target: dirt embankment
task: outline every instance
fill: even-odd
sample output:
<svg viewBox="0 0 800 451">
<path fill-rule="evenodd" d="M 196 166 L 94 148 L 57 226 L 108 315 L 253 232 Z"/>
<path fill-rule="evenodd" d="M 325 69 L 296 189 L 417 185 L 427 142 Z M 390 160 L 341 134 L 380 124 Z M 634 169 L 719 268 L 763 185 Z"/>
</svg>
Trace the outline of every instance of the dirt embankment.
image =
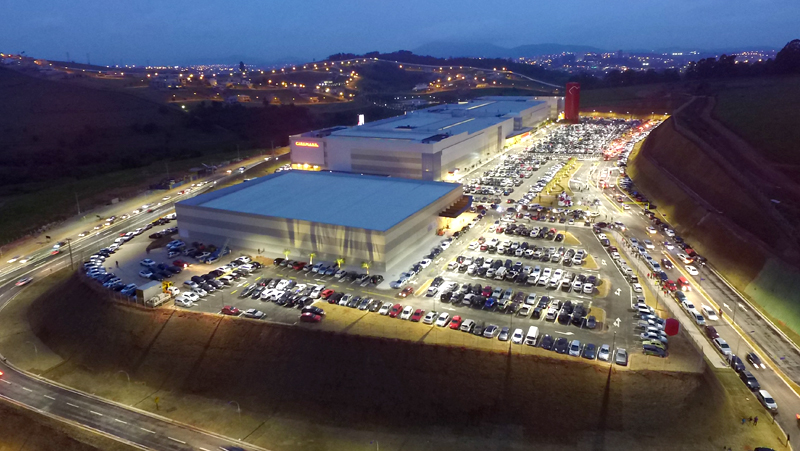
<svg viewBox="0 0 800 451">
<path fill-rule="evenodd" d="M 76 279 L 59 288 L 60 296 L 43 296 L 33 304 L 28 317 L 41 340 L 66 361 L 44 372 L 44 377 L 155 413 L 154 396 L 160 397 L 158 413 L 276 450 L 305 449 L 370 449 L 369 441 L 380 440 L 381 449 L 480 449 L 488 444 L 514 448 L 537 443 L 537 449 L 558 449 L 593 446 L 602 449 L 708 449 L 730 444 L 758 445 L 750 431 L 738 426 L 738 418 L 759 411 L 756 403 L 733 404 L 713 376 L 690 373 L 611 371 L 577 361 L 566 362 L 533 356 L 519 356 L 339 334 L 175 310 L 145 311 L 100 300 Z M 131 383 L 118 373 L 128 372 Z"/>
<path fill-rule="evenodd" d="M 795 331 L 800 331 L 800 270 L 785 261 L 784 257 L 791 258 L 795 252 L 785 225 L 773 220 L 766 212 L 772 208 L 764 198 L 754 187 L 758 180 L 742 183 L 739 175 L 729 173 L 731 168 L 720 165 L 718 161 L 676 129 L 675 118 L 670 118 L 650 134 L 638 154 L 629 159 L 628 173 L 640 189 L 657 204 L 659 209 L 696 251 L 707 257 L 720 272 L 738 289 L 748 295 L 778 322 L 782 322 Z"/>
<path fill-rule="evenodd" d="M 134 448 L 82 429 L 35 413 L 0 399 L 0 450 L 31 451 L 92 451 L 96 450 L 111 451 L 123 451 L 134 450 Z"/>
</svg>

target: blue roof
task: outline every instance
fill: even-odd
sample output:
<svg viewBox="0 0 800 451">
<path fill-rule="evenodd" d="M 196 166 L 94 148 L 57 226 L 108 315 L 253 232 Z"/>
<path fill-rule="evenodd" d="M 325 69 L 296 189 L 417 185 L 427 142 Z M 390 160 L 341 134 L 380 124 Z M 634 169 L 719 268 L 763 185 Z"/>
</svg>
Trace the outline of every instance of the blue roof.
<svg viewBox="0 0 800 451">
<path fill-rule="evenodd" d="M 380 231 L 386 231 L 459 187 L 460 185 L 449 183 L 342 173 L 300 171 L 281 172 L 187 199 L 179 204 L 251 214 L 329 224 Z"/>
</svg>

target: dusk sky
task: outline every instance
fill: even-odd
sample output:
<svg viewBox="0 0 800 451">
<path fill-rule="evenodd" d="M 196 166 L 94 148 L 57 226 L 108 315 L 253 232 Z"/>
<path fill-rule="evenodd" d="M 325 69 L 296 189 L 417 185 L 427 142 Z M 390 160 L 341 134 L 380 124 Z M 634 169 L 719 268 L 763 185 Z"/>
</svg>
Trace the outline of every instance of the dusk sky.
<svg viewBox="0 0 800 451">
<path fill-rule="evenodd" d="M 354 1 L 309 0 L 298 2 L 239 0 L 234 2 L 197 0 L 111 2 L 91 0 L 0 0 L 3 22 L 0 28 L 0 52 L 25 52 L 31 56 L 64 60 L 68 51 L 72 60 L 85 63 L 87 52 L 94 64 L 162 64 L 209 63 L 234 56 L 261 62 L 287 58 L 303 60 L 320 59 L 332 53 L 407 50 L 435 41 L 490 43 L 508 47 L 526 44 L 550 43 L 590 45 L 605 49 L 651 49 L 677 46 L 707 49 L 762 46 L 779 48 L 792 39 L 800 37 L 800 2 L 794 0 L 678 0 L 655 2 L 620 0 L 609 2 L 578 0 L 543 2 L 516 0 L 497 2 L 406 0 L 398 2 L 358 0 Z"/>
</svg>

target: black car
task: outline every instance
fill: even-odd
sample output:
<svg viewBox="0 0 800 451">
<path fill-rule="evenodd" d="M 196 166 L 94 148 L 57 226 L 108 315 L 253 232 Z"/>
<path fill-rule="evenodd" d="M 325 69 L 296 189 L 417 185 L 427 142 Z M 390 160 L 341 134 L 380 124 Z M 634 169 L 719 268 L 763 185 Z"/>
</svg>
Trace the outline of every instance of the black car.
<svg viewBox="0 0 800 451">
<path fill-rule="evenodd" d="M 218 289 L 222 288 L 224 285 L 223 283 L 215 279 L 210 279 L 212 280 L 208 280 L 207 283 L 213 286 Z"/>
<path fill-rule="evenodd" d="M 581 356 L 586 359 L 593 360 L 596 358 L 596 354 L 597 350 L 596 345 L 595 345 L 591 343 L 586 343 L 582 351 Z"/>
<path fill-rule="evenodd" d="M 433 286 L 437 287 L 441 286 L 444 281 L 443 277 L 437 276 L 438 277 L 434 278 L 431 284 Z"/>
<path fill-rule="evenodd" d="M 302 313 L 309 313 L 307 312 L 313 313 L 319 315 L 325 315 L 325 311 L 322 309 L 316 306 L 306 306 L 302 308 Z"/>
<path fill-rule="evenodd" d="M 347 307 L 354 308 L 356 308 L 361 300 L 362 298 L 359 296 L 355 296 L 347 303 Z"/>
<path fill-rule="evenodd" d="M 568 353 L 569 343 L 567 339 L 563 337 L 559 337 L 555 342 L 554 348 L 555 352 L 559 353 L 560 354 L 566 354 Z"/>
<path fill-rule="evenodd" d="M 553 337 L 548 334 L 545 334 L 542 338 L 541 342 L 540 343 L 540 347 L 547 350 L 551 350 L 553 349 L 554 341 Z"/>
<path fill-rule="evenodd" d="M 473 335 L 480 336 L 483 334 L 485 325 L 483 322 L 476 322 L 473 331 L 472 330 Z"/>
<path fill-rule="evenodd" d="M 757 391 L 760 389 L 760 385 L 755 377 L 750 372 L 745 370 L 740 373 L 740 378 L 751 391 Z"/>
<path fill-rule="evenodd" d="M 375 299 L 371 303 L 368 308 L 369 311 L 374 313 L 375 312 L 379 311 L 383 304 L 383 302 L 379 300 Z"/>
<path fill-rule="evenodd" d="M 752 352 L 747 354 L 746 358 L 749 363 L 756 369 L 765 369 L 766 367 L 764 363 L 761 360 L 755 353 Z"/>
<path fill-rule="evenodd" d="M 191 281 L 197 283 L 197 284 L 204 283 L 205 281 L 205 279 L 200 276 L 192 276 L 191 279 Z"/>
<path fill-rule="evenodd" d="M 739 357 L 735 355 L 731 355 L 729 359 L 729 362 L 731 366 L 737 373 L 742 373 L 740 372 L 745 371 L 745 367 L 742 361 Z"/>
</svg>

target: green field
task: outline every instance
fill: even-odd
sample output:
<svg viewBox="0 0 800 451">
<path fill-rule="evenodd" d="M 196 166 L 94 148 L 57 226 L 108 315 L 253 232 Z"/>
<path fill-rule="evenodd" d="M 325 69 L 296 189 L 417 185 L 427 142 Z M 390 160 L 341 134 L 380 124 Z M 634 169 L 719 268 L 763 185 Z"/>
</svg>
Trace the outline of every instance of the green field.
<svg viewBox="0 0 800 451">
<path fill-rule="evenodd" d="M 686 101 L 688 97 L 676 84 L 654 84 L 650 85 L 641 85 L 615 88 L 587 89 L 581 91 L 580 98 L 580 108 L 582 112 L 589 112 L 595 110 L 599 112 L 605 112 L 612 111 L 616 113 L 655 114 L 671 113 L 676 108 Z"/>
<path fill-rule="evenodd" d="M 797 148 L 800 141 L 800 127 L 796 126 L 800 101 L 800 77 L 790 77 L 753 80 L 747 85 L 733 85 L 716 92 L 717 105 L 713 113 L 717 118 L 755 147 L 763 151 L 764 156 L 778 164 L 800 165 L 800 153 Z"/>
</svg>

